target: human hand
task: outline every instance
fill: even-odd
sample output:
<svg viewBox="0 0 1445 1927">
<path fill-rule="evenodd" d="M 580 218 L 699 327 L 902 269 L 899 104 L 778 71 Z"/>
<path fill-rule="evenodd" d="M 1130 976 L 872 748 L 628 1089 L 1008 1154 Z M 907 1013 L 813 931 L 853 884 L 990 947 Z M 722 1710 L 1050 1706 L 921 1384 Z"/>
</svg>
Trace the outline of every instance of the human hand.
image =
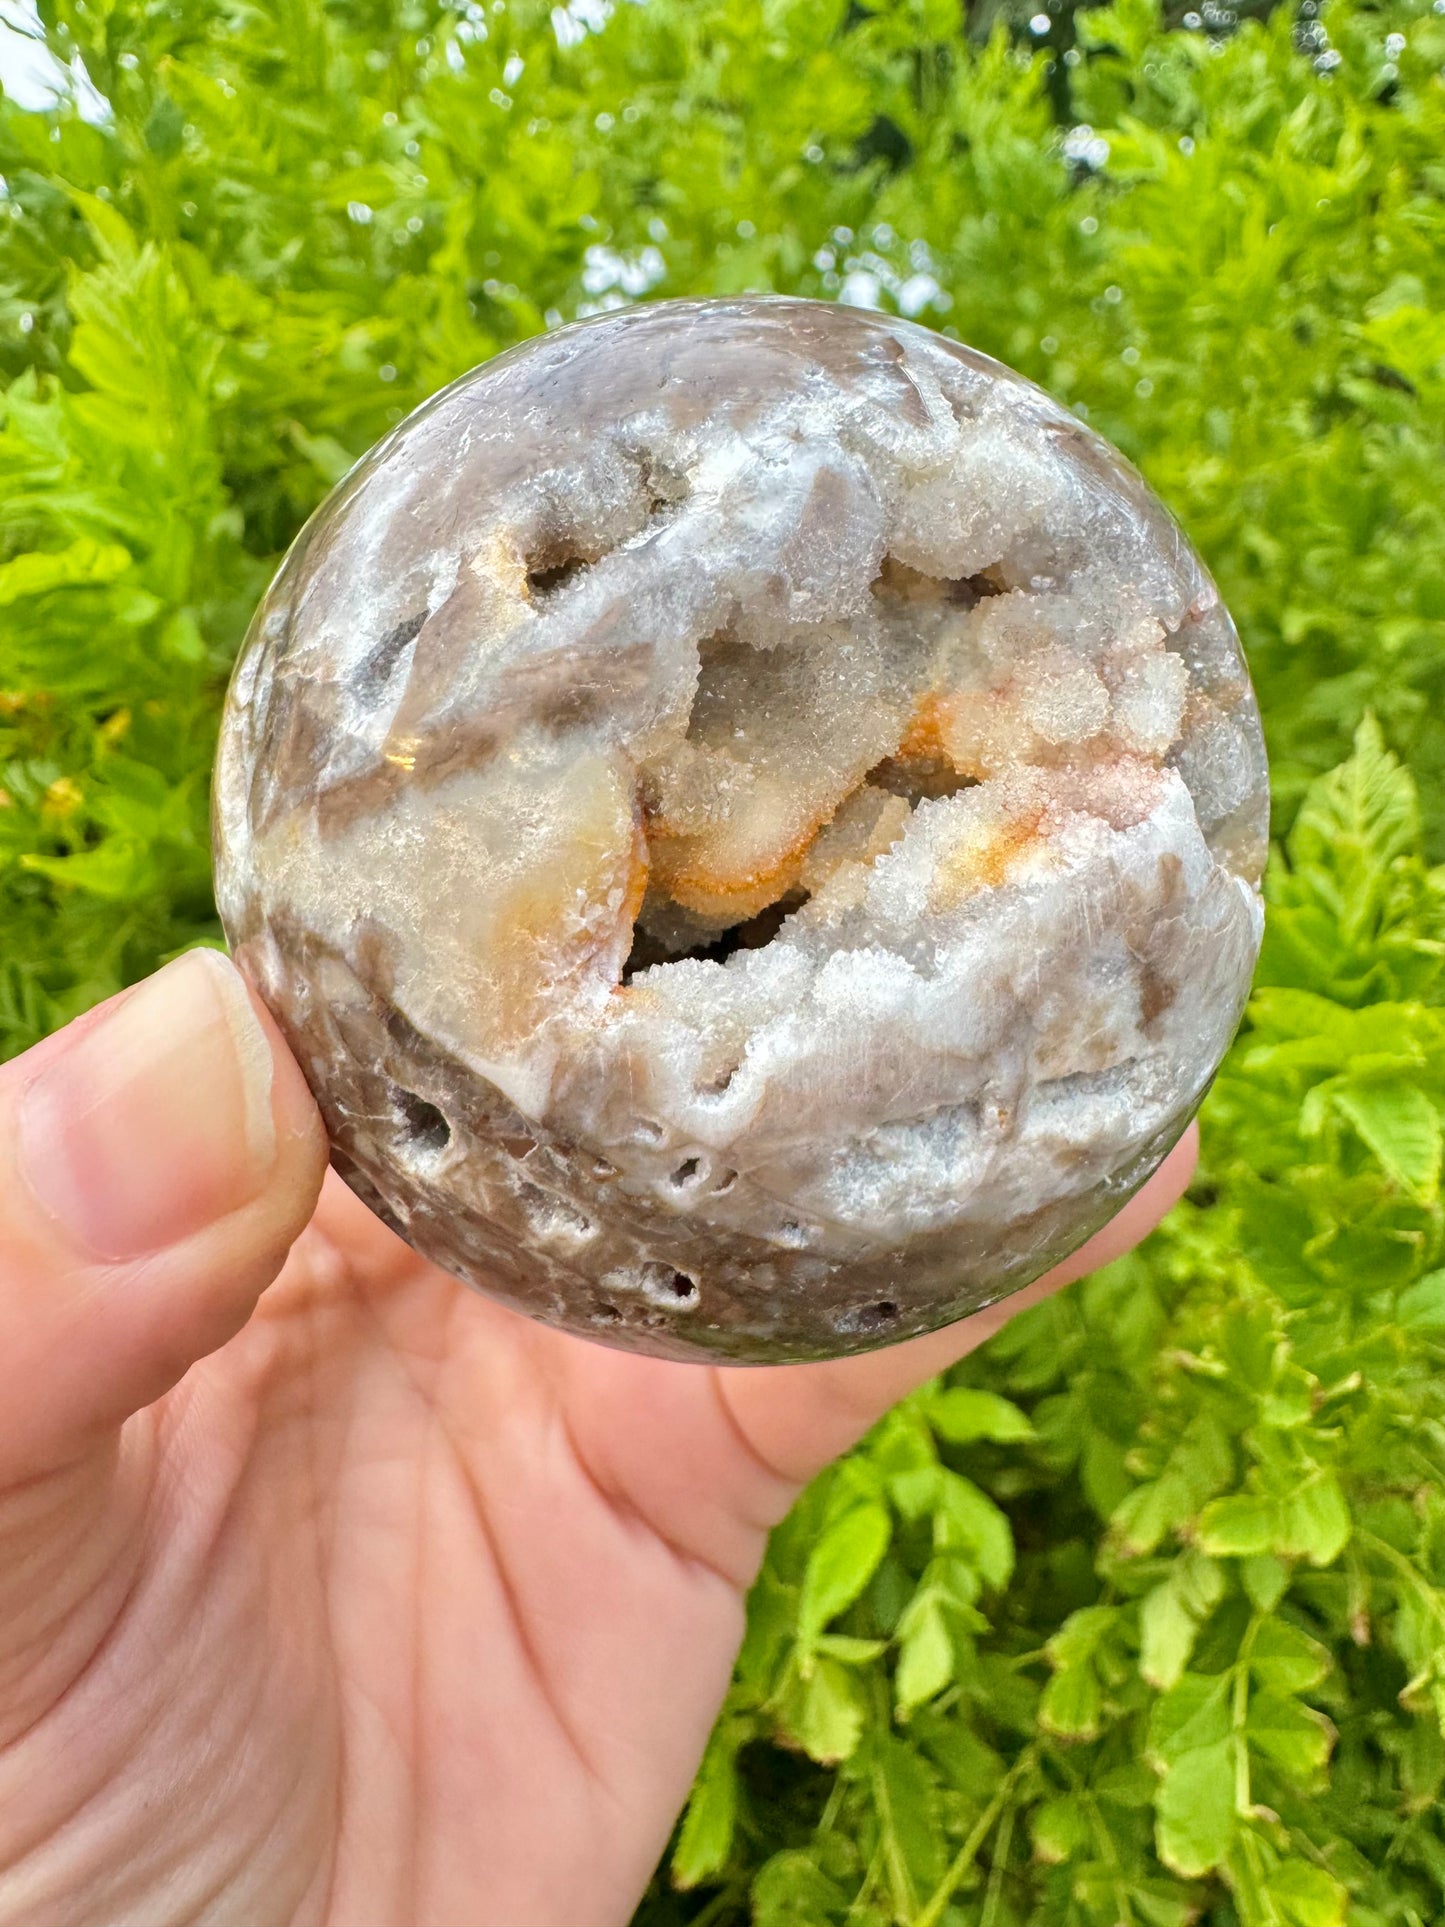
<svg viewBox="0 0 1445 1927">
<path fill-rule="evenodd" d="M 394 1238 L 326 1169 L 320 1117 L 273 1023 L 218 953 L 189 954 L 0 1071 L 0 1919 L 30 1927 L 113 1922 L 338 1923 L 340 1927 L 591 1927 L 628 1920 L 665 1842 L 724 1694 L 766 1535 L 803 1484 L 908 1390 L 987 1338 L 1016 1310 L 1135 1244 L 1183 1190 L 1194 1161 L 1193 1133 L 1111 1225 L 1046 1280 L 945 1332 L 836 1364 L 729 1370 L 670 1364 L 602 1349 L 528 1322 L 463 1288 Z"/>
</svg>

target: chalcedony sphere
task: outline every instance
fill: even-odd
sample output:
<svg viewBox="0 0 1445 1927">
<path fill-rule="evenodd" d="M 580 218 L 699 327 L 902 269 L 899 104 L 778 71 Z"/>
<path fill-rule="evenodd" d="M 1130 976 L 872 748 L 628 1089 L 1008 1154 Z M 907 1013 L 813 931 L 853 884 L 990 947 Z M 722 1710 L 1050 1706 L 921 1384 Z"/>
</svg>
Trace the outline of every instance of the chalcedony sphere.
<svg viewBox="0 0 1445 1927">
<path fill-rule="evenodd" d="M 1134 469 L 1072 414 L 989 357 L 908 322 L 827 303 L 751 298 L 659 303 L 611 313 L 527 342 L 464 377 L 415 412 L 358 464 L 305 527 L 255 617 L 227 699 L 214 799 L 219 900 L 234 954 L 277 1016 L 319 1100 L 342 1175 L 419 1252 L 521 1312 L 587 1336 L 673 1358 L 769 1362 L 853 1352 L 941 1325 L 1028 1282 L 1096 1230 L 1159 1163 L 1195 1109 L 1239 1019 L 1260 937 L 1268 782 L 1258 715 L 1233 626 L 1200 559 Z"/>
</svg>

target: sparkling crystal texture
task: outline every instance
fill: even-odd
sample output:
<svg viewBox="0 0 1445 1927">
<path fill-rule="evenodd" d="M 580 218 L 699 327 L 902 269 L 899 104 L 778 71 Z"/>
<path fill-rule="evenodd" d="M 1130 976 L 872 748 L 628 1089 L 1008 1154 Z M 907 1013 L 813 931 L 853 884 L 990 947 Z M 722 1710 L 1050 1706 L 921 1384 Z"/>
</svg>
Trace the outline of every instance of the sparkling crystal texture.
<svg viewBox="0 0 1445 1927">
<path fill-rule="evenodd" d="M 1203 564 L 1139 476 L 1102 440 L 1031 384 L 977 352 L 890 316 L 780 298 L 638 306 L 532 340 L 460 380 L 404 422 L 338 486 L 295 544 L 255 619 L 227 701 L 215 804 L 219 902 L 234 952 L 282 1024 L 322 1106 L 344 1177 L 415 1246 L 455 1274 L 536 1318 L 620 1345 L 678 1358 L 776 1362 L 853 1352 L 940 1325 L 1029 1281 L 1098 1228 L 1153 1169 L 1189 1120 L 1236 1024 L 1259 943 L 1268 782 L 1259 719 L 1233 627 Z"/>
</svg>

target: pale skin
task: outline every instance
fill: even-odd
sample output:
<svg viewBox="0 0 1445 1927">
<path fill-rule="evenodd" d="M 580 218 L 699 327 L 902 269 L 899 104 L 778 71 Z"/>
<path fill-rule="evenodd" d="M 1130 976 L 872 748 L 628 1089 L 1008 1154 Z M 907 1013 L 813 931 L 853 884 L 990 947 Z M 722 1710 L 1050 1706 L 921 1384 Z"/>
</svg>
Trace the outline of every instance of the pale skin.
<svg viewBox="0 0 1445 1927">
<path fill-rule="evenodd" d="M 629 1920 L 682 1805 L 729 1676 L 766 1535 L 801 1487 L 904 1393 L 983 1341 L 1017 1309 L 1132 1246 L 1180 1195 L 1194 1163 L 1191 1136 L 1104 1233 L 1029 1291 L 932 1337 L 835 1364 L 724 1371 L 628 1357 L 523 1321 L 420 1260 L 325 1171 L 325 1137 L 299 1070 L 229 964 L 191 956 L 0 1070 L 0 1919 L 27 1927 L 117 1922 L 336 1923 L 340 1927 L 600 1927 Z"/>
</svg>

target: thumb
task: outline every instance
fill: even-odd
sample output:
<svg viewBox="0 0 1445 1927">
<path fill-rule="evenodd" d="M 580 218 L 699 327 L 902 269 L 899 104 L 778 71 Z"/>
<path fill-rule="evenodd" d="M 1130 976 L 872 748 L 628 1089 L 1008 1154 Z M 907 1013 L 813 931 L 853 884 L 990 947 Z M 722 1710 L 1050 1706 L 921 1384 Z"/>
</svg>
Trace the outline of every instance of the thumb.
<svg viewBox="0 0 1445 1927">
<path fill-rule="evenodd" d="M 171 1387 L 195 1360 L 226 1342 L 245 1322 L 313 1210 L 325 1164 L 325 1131 L 303 1079 L 273 1022 L 227 959 L 215 950 L 191 951 L 0 1070 L 0 1411 L 0 1486 L 56 1468 Z"/>
</svg>

